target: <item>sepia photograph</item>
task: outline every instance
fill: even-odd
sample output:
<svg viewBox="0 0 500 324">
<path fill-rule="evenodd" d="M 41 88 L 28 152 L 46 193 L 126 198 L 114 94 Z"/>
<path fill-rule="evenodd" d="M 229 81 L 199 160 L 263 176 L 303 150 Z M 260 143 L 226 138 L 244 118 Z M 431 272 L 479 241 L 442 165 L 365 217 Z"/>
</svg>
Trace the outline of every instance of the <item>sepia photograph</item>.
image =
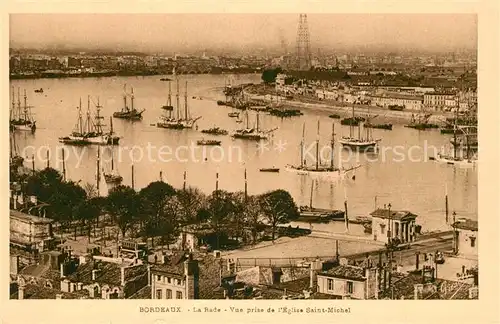
<svg viewBox="0 0 500 324">
<path fill-rule="evenodd" d="M 9 186 L 10 220 L 9 231 L 10 299 L 258 300 L 479 300 L 479 243 L 478 220 L 478 16 L 474 13 L 379 13 L 297 13 L 64 13 L 10 13 L 9 18 L 9 107 Z M 310 304 L 304 312 L 341 314 L 352 312 L 349 306 L 330 302 L 327 307 Z M 285 307 L 276 312 L 295 312 Z"/>
</svg>

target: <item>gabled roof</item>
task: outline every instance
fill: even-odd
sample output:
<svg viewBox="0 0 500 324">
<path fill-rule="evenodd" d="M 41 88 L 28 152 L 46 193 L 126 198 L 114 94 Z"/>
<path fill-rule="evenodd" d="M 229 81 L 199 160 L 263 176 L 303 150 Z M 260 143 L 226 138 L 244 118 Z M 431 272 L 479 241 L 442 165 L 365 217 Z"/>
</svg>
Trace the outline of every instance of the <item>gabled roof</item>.
<svg viewBox="0 0 500 324">
<path fill-rule="evenodd" d="M 358 281 L 366 281 L 365 273 L 365 269 L 360 267 L 348 265 L 341 265 L 331 269 L 327 271 L 320 272 L 317 276 L 325 276 L 334 278 L 347 279 Z"/>
<path fill-rule="evenodd" d="M 53 220 L 49 218 L 45 218 L 31 215 L 15 210 L 10 209 L 10 217 L 13 218 L 23 221 L 37 223 L 51 223 L 54 221 Z"/>
<path fill-rule="evenodd" d="M 409 220 L 414 219 L 418 216 L 408 211 L 402 211 L 390 210 L 391 215 L 389 215 L 389 209 L 378 208 L 370 214 L 373 217 L 381 218 L 386 219 L 390 218 L 394 220 Z"/>
</svg>

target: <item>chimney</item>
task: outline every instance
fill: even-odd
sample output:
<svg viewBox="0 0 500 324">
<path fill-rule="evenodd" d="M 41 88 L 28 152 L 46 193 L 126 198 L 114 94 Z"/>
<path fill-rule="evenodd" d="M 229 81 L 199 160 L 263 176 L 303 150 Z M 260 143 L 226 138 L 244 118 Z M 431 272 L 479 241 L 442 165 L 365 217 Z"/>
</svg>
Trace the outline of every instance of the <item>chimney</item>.
<svg viewBox="0 0 500 324">
<path fill-rule="evenodd" d="M 20 300 L 24 299 L 24 291 L 25 287 L 24 285 L 20 285 L 19 287 L 18 285 L 18 299 Z"/>
<path fill-rule="evenodd" d="M 344 258 L 340 258 L 339 261 L 339 265 L 345 266 L 348 265 L 348 259 Z"/>
<path fill-rule="evenodd" d="M 81 265 L 86 263 L 87 261 L 87 255 L 82 255 L 80 256 L 79 257 L 79 264 Z"/>
<path fill-rule="evenodd" d="M 199 299 L 199 265 L 197 260 L 193 260 L 192 254 L 189 254 L 188 259 L 184 263 L 184 269 L 186 280 L 186 299 Z"/>
<path fill-rule="evenodd" d="M 122 287 L 125 286 L 125 267 L 121 267 L 121 285 Z"/>
<path fill-rule="evenodd" d="M 99 270 L 95 269 L 93 270 L 92 271 L 92 281 L 96 281 L 97 276 L 97 272 L 98 274 Z"/>
</svg>

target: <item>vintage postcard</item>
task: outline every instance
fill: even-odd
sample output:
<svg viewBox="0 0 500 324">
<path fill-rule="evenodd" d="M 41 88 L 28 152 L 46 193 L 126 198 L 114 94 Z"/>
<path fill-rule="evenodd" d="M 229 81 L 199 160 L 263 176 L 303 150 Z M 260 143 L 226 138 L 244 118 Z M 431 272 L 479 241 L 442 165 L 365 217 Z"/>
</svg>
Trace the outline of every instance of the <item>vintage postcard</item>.
<svg viewBox="0 0 500 324">
<path fill-rule="evenodd" d="M 342 12 L 314 10 L 251 13 L 171 12 L 16 12 L 14 5 L 5 25 L 9 31 L 5 58 L 4 113 L 9 159 L 9 220 L 5 219 L 5 264 L 9 264 L 8 302 L 25 311 L 28 300 L 37 300 L 48 315 L 61 299 L 75 299 L 73 321 L 174 322 L 186 316 L 198 321 L 221 317 L 243 322 L 284 320 L 359 321 L 373 309 L 376 323 L 393 311 L 392 321 L 406 321 L 401 302 L 422 322 L 442 321 L 455 310 L 461 318 L 480 323 L 494 320 L 493 311 L 485 308 L 483 319 L 477 303 L 496 300 L 487 289 L 496 283 L 478 272 L 499 268 L 485 251 L 498 244 L 497 235 L 486 237 L 478 231 L 496 231 L 497 213 L 482 204 L 479 171 L 488 173 L 483 161 L 495 155 L 496 146 L 481 150 L 497 140 L 494 133 L 484 133 L 481 117 L 498 115 L 495 101 L 489 102 L 482 83 L 492 73 L 482 75 L 481 49 L 478 41 L 482 19 L 473 6 L 453 12 Z M 79 318 L 76 308 L 91 302 L 96 315 Z M 0 315 L 0 323 L 23 322 L 20 318 Z M 464 300 L 460 308 L 443 300 Z M 105 299 L 128 300 L 126 306 Z M 433 301 L 423 310 L 421 300 Z"/>
</svg>

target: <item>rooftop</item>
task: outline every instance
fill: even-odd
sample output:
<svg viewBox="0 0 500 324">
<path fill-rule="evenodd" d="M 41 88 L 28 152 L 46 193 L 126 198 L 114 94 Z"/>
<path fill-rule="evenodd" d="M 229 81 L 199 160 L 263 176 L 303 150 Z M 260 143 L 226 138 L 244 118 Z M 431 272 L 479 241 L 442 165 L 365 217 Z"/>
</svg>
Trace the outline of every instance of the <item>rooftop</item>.
<svg viewBox="0 0 500 324">
<path fill-rule="evenodd" d="M 414 219 L 418 216 L 408 211 L 400 211 L 390 210 L 391 215 L 389 217 L 389 209 L 386 209 L 378 208 L 370 214 L 371 216 L 379 218 L 386 218 L 384 219 L 390 218 L 394 220 L 409 220 Z"/>
<path fill-rule="evenodd" d="M 447 299 L 458 300 L 469 299 L 469 290 L 473 285 L 464 282 L 460 282 L 440 279 L 436 279 L 434 283 L 436 290 L 423 291 L 422 299 Z M 409 275 L 393 276 L 393 292 L 389 290 L 381 293 L 379 299 L 389 298 L 400 299 L 414 299 L 415 285 L 422 283 L 422 276 L 418 274 L 407 274 Z"/>
<path fill-rule="evenodd" d="M 54 289 L 40 285 L 34 284 L 27 284 L 24 289 L 24 299 L 56 299 L 56 295 L 61 294 L 63 299 L 77 299 L 84 298 L 88 297 L 88 291 L 84 290 L 71 293 L 61 292 L 60 290 Z M 18 293 L 17 291 L 10 295 L 10 299 L 18 299 Z"/>
<path fill-rule="evenodd" d="M 348 265 L 341 265 L 331 269 L 327 271 L 323 271 L 317 275 L 336 278 L 347 279 L 358 281 L 366 281 L 365 273 L 365 269 L 361 267 L 354 266 Z"/>
<path fill-rule="evenodd" d="M 459 229 L 475 231 L 478 231 L 478 221 L 475 221 L 470 219 L 466 219 L 462 221 L 458 221 L 454 223 L 454 228 Z"/>
<path fill-rule="evenodd" d="M 52 223 L 53 221 L 52 219 L 48 218 L 44 218 L 27 214 L 16 210 L 11 209 L 10 212 L 10 217 L 13 218 L 23 221 L 31 222 L 36 223 Z"/>
</svg>

